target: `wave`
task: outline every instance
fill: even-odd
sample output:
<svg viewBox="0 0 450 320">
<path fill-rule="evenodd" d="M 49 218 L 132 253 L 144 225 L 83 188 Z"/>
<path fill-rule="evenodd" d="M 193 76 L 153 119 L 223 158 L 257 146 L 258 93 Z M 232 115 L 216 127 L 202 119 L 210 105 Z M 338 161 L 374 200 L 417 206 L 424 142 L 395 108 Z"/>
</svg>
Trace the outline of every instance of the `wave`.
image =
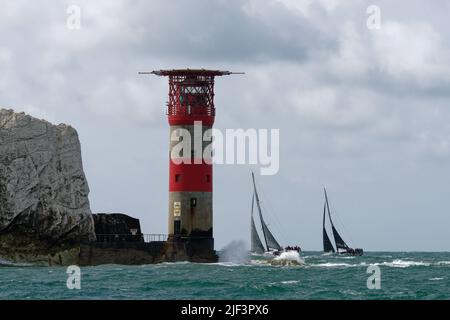
<svg viewBox="0 0 450 320">
<path fill-rule="evenodd" d="M 263 260 L 260 259 L 256 260 L 252 260 L 250 261 L 251 265 L 267 265 L 269 264 L 268 260 Z"/>
<path fill-rule="evenodd" d="M 357 264 L 339 263 L 319 263 L 312 266 L 323 267 L 356 267 L 361 266 Z"/>
<path fill-rule="evenodd" d="M 169 266 L 180 265 L 195 264 L 194 262 L 186 261 L 179 261 L 175 262 L 163 262 L 155 264 L 150 264 L 150 266 L 156 266 L 160 267 Z"/>
<path fill-rule="evenodd" d="M 427 262 L 421 261 L 410 261 L 398 259 L 396 259 L 391 262 L 384 262 L 377 265 L 385 265 L 385 266 L 401 268 L 405 268 L 413 266 L 429 266 L 432 264 Z M 376 265 L 378 264 L 373 264 Z"/>
<path fill-rule="evenodd" d="M 433 281 L 439 281 L 445 279 L 441 277 L 434 277 L 436 278 L 431 278 L 428 280 Z"/>
<path fill-rule="evenodd" d="M 370 263 L 366 262 L 362 262 L 358 264 L 353 264 L 341 262 L 331 262 L 315 264 L 311 266 L 320 267 L 327 267 L 331 268 L 336 267 L 367 267 L 371 265 L 380 266 L 385 266 L 395 268 L 404 268 L 418 266 L 431 266 L 432 264 L 428 262 L 420 261 L 411 261 L 396 259 L 392 261 L 378 262 Z"/>
<path fill-rule="evenodd" d="M 419 261 L 407 260 L 397 259 L 396 259 L 390 262 L 387 261 L 379 263 L 375 263 L 365 264 L 367 265 L 386 266 L 396 268 L 405 268 L 419 266 L 430 266 L 433 264 L 429 262 Z M 364 266 L 364 263 L 360 264 Z"/>
<path fill-rule="evenodd" d="M 297 280 L 286 280 L 284 281 L 270 282 L 266 284 L 269 286 L 279 286 L 280 284 L 283 285 L 291 285 L 296 284 L 301 282 Z"/>
<path fill-rule="evenodd" d="M 14 262 L 4 259 L 0 257 L 0 268 L 1 266 L 10 267 L 26 267 L 33 266 L 33 264 L 27 263 L 20 263 Z"/>
<path fill-rule="evenodd" d="M 222 266 L 227 267 L 233 267 L 246 266 L 250 265 L 248 261 L 248 263 L 244 263 L 228 262 L 219 262 L 215 263 L 207 263 L 206 265 Z M 255 260 L 251 260 L 252 263 Z"/>
<path fill-rule="evenodd" d="M 282 252 L 281 254 L 270 261 L 271 265 L 282 266 L 305 265 L 305 261 L 304 260 L 297 251 L 285 251 L 287 252 Z"/>
</svg>

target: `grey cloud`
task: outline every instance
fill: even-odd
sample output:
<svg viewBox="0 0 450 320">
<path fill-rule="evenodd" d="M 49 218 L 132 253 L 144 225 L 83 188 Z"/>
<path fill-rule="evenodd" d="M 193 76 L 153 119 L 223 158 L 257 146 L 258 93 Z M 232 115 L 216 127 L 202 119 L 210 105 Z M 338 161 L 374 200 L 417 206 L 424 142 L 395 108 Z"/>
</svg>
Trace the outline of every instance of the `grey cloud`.
<svg viewBox="0 0 450 320">
<path fill-rule="evenodd" d="M 136 33 L 131 44 L 137 49 L 152 55 L 164 55 L 173 59 L 179 58 L 194 61 L 238 62 L 243 63 L 259 63 L 270 60 L 289 60 L 298 62 L 308 58 L 312 52 L 332 47 L 334 43 L 332 39 L 318 29 L 301 14 L 290 11 L 282 4 L 274 1 L 256 3 L 244 0 L 230 1 L 172 1 L 168 4 L 162 5 L 162 0 L 159 5 L 145 6 L 143 1 L 138 5 L 128 19 L 130 33 Z"/>
</svg>

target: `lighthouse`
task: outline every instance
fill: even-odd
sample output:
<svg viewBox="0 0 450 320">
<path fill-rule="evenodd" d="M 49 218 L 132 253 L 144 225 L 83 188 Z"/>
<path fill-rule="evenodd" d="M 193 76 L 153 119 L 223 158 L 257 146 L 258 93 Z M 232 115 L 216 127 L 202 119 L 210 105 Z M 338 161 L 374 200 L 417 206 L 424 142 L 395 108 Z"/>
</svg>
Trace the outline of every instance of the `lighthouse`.
<svg viewBox="0 0 450 320">
<path fill-rule="evenodd" d="M 181 243 L 188 257 L 215 256 L 213 232 L 213 168 L 211 157 L 205 150 L 212 140 L 205 141 L 204 137 L 209 136 L 215 120 L 216 112 L 214 101 L 214 77 L 234 74 L 228 71 L 197 69 L 156 70 L 149 73 L 159 76 L 165 76 L 169 78 L 169 91 L 167 107 L 167 117 L 170 128 L 169 135 L 169 192 L 168 215 L 168 242 L 179 248 Z M 183 147 L 183 152 L 179 152 L 180 143 Z"/>
</svg>

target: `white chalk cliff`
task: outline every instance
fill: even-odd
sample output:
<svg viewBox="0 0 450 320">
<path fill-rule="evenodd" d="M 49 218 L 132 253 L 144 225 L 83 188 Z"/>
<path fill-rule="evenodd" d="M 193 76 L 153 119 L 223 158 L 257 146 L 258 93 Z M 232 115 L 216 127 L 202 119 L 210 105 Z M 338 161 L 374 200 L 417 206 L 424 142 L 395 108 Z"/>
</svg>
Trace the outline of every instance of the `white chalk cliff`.
<svg viewBox="0 0 450 320">
<path fill-rule="evenodd" d="M 76 130 L 65 124 L 53 125 L 46 121 L 37 119 L 23 113 L 16 113 L 11 110 L 0 109 L 0 240 L 8 238 L 8 246 L 21 236 L 52 244 L 58 243 L 87 241 L 95 239 L 94 226 L 88 198 L 89 188 L 83 169 L 80 144 Z M 21 241 L 17 240 L 18 247 Z M 2 248 L 7 248 L 4 243 Z M 0 242 L 0 251 L 2 247 Z"/>
</svg>

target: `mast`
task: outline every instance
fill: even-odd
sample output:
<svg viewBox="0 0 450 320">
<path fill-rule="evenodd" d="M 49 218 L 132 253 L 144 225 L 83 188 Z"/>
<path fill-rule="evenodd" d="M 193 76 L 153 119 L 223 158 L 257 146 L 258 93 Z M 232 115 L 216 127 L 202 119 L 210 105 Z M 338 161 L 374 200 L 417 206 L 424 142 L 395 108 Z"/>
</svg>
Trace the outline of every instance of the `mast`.
<svg viewBox="0 0 450 320">
<path fill-rule="evenodd" d="M 325 230 L 325 222 L 326 208 L 326 202 L 324 203 L 323 218 L 323 227 Z"/>
<path fill-rule="evenodd" d="M 251 218 L 251 252 L 258 253 L 264 253 L 265 250 L 263 245 L 258 234 L 255 224 L 253 216 L 254 202 L 255 196 L 254 193 L 252 199 Z"/>
<path fill-rule="evenodd" d="M 261 224 L 264 226 L 264 221 L 262 215 L 259 198 L 259 196 L 257 192 L 254 174 L 253 170 L 252 172 L 252 178 L 254 189 L 254 196 L 256 200 L 258 210 L 260 218 Z M 263 227 L 263 234 L 266 246 L 266 250 L 269 251 L 269 247 L 268 247 L 266 231 L 264 227 Z"/>
<path fill-rule="evenodd" d="M 323 244 L 324 252 L 335 252 L 334 248 L 331 243 L 330 239 L 328 236 L 325 226 L 326 205 L 326 202 L 324 202 L 323 219 Z"/>
<path fill-rule="evenodd" d="M 331 223 L 332 227 L 333 226 L 333 222 L 330 214 L 329 204 L 327 194 L 326 188 L 324 186 L 325 202 L 325 206 L 327 207 L 329 219 Z M 325 212 L 325 207 L 324 210 Z M 325 222 L 325 219 L 324 220 Z"/>
</svg>

